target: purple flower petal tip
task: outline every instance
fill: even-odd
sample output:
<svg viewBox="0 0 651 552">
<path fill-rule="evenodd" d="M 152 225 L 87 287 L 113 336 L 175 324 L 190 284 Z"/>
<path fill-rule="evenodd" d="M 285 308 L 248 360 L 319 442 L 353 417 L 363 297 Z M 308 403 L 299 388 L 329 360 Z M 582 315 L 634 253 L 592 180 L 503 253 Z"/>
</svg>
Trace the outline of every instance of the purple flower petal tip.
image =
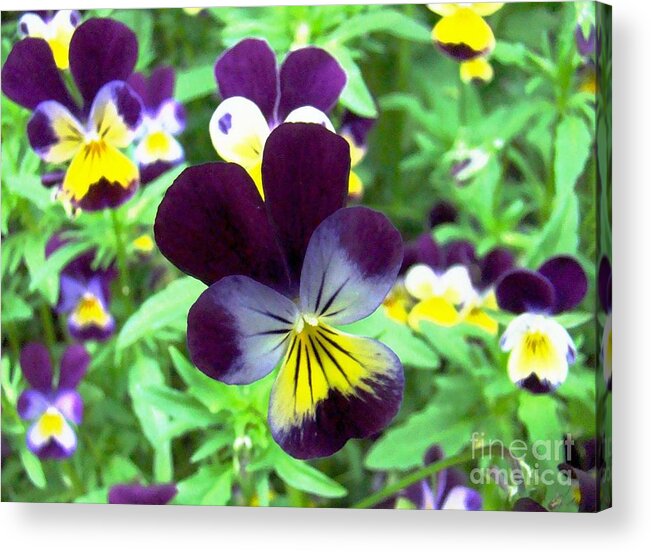
<svg viewBox="0 0 651 552">
<path fill-rule="evenodd" d="M 129 485 L 115 485 L 109 490 L 108 499 L 109 504 L 157 505 L 166 505 L 175 497 L 178 491 L 175 484 L 148 485 L 148 486 L 137 484 Z"/>
</svg>

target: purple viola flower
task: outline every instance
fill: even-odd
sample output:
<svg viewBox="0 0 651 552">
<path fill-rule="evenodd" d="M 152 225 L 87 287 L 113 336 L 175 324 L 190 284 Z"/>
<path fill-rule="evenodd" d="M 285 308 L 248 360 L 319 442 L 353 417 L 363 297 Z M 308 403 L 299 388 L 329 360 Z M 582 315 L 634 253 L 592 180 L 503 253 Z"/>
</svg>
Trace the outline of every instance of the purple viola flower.
<svg viewBox="0 0 651 552">
<path fill-rule="evenodd" d="M 55 12 L 32 12 L 22 15 L 18 22 L 18 33 L 21 38 L 31 37 L 45 40 L 50 47 L 56 64 L 59 69 L 64 70 L 69 69 L 69 45 L 75 30 L 81 21 L 81 14 L 76 10 L 62 10 Z"/>
<path fill-rule="evenodd" d="M 603 366 L 603 374 L 608 390 L 612 390 L 612 357 L 613 353 L 612 330 L 612 267 L 609 259 L 604 256 L 601 260 L 599 266 L 597 279 L 598 287 L 598 292 L 601 306 L 606 315 L 601 342 L 600 358 Z"/>
<path fill-rule="evenodd" d="M 399 499 L 405 499 L 419 510 L 456 510 L 477 511 L 482 509 L 482 498 L 478 491 L 467 486 L 467 475 L 457 468 L 449 468 L 441 471 L 437 474 L 435 488 L 429 479 L 425 479 L 411 485 L 392 498 L 378 505 L 379 508 L 396 508 L 400 503 Z M 444 457 L 442 449 L 437 446 L 433 446 L 425 454 L 424 462 L 425 466 L 441 461 Z"/>
<path fill-rule="evenodd" d="M 280 365 L 271 395 L 268 419 L 274 439 L 290 454 L 301 459 L 332 455 L 351 438 L 367 438 L 384 428 L 396 414 L 402 400 L 403 372 L 398 356 L 380 342 L 352 335 L 335 328 L 367 317 L 380 305 L 396 279 L 402 258 L 401 236 L 384 215 L 364 207 L 344 208 L 350 164 L 349 148 L 344 139 L 316 124 L 292 123 L 277 127 L 266 140 L 262 166 L 263 201 L 251 177 L 239 164 L 211 163 L 186 169 L 167 191 L 156 216 L 155 239 L 162 253 L 180 269 L 210 285 L 191 308 L 188 317 L 188 346 L 192 362 L 209 377 L 230 384 L 243 385 L 262 379 Z"/>
<path fill-rule="evenodd" d="M 444 224 L 448 224 L 457 222 L 458 216 L 458 210 L 452 203 L 445 201 L 440 201 L 433 205 L 428 214 L 428 228 L 433 229 L 438 226 Z"/>
<path fill-rule="evenodd" d="M 20 357 L 20 363 L 23 374 L 31 386 L 19 396 L 17 407 L 19 416 L 24 420 L 33 422 L 27 431 L 26 440 L 29 450 L 42 459 L 63 459 L 72 455 L 76 449 L 77 440 L 74 428 L 82 422 L 83 414 L 83 401 L 76 388 L 86 372 L 90 358 L 83 345 L 71 345 L 64 352 L 61 362 L 57 387 L 53 386 L 53 372 L 48 349 L 40 343 L 30 343 L 23 348 Z"/>
<path fill-rule="evenodd" d="M 130 484 L 113 485 L 108 492 L 108 500 L 109 504 L 157 505 L 165 505 L 175 498 L 178 491 L 175 484 L 160 484 L 152 485 Z"/>
<path fill-rule="evenodd" d="M 54 180 L 60 199 L 73 206 L 90 211 L 116 207 L 131 197 L 137 188 L 139 180 L 138 167 L 121 151 L 131 144 L 141 123 L 142 104 L 139 98 L 125 81 L 131 73 L 137 60 L 138 46 L 136 36 L 128 27 L 115 20 L 92 18 L 77 27 L 71 39 L 69 53 L 71 75 L 83 100 L 83 106 L 76 103 L 57 67 L 51 48 L 44 39 L 28 37 L 15 44 L 8 57 L 2 70 L 2 91 L 10 99 L 33 112 L 26 129 L 31 147 L 43 161 L 57 165 L 68 164 L 61 182 Z"/>
<path fill-rule="evenodd" d="M 147 184 L 184 160 L 184 152 L 183 148 L 176 138 L 185 129 L 186 117 L 184 106 L 174 99 L 175 73 L 171 67 L 159 67 L 152 72 L 148 79 L 141 73 L 132 74 L 127 82 L 142 100 L 144 108 L 143 122 L 136 138 L 137 144 L 135 152 L 135 157 L 139 164 L 141 185 Z"/>
<path fill-rule="evenodd" d="M 94 255 L 91 251 L 78 257 L 65 266 L 61 272 L 59 297 L 56 309 L 59 314 L 67 316 L 68 328 L 74 338 L 82 341 L 91 340 L 102 341 L 108 339 L 115 331 L 115 321 L 109 310 L 110 306 L 110 286 L 117 274 L 113 266 L 103 269 L 93 269 Z M 66 242 L 56 235 L 46 244 L 46 256 L 50 255 Z"/>
<path fill-rule="evenodd" d="M 548 260 L 536 271 L 517 269 L 507 272 L 498 283 L 496 292 L 499 307 L 518 315 L 508 326 L 501 338 L 500 345 L 503 351 L 509 352 L 508 375 L 513 382 L 533 393 L 546 393 L 554 390 L 566 379 L 569 366 L 576 358 L 576 348 L 570 335 L 552 316 L 574 308 L 582 301 L 587 291 L 588 282 L 585 272 L 576 260 L 567 256 L 558 256 Z"/>
<path fill-rule="evenodd" d="M 262 195 L 261 172 L 262 155 L 265 143 L 271 131 L 283 122 L 307 122 L 321 124 L 331 131 L 335 131 L 327 115 L 337 102 L 346 82 L 346 75 L 336 59 L 324 50 L 316 47 L 304 47 L 289 53 L 279 69 L 274 53 L 266 41 L 257 39 L 244 39 L 224 53 L 215 63 L 215 75 L 220 94 L 224 100 L 215 111 L 210 122 L 210 136 L 215 149 L 222 159 L 242 165 L 253 179 Z"/>
</svg>

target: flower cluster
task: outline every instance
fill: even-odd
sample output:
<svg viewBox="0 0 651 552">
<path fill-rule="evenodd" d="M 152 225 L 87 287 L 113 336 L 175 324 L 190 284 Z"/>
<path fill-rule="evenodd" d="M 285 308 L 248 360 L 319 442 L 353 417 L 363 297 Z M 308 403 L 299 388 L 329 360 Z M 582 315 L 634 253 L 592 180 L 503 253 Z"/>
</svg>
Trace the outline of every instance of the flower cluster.
<svg viewBox="0 0 651 552">
<path fill-rule="evenodd" d="M 247 384 L 265 377 L 280 363 L 269 406 L 269 422 L 274 439 L 292 456 L 306 458 L 330 455 L 340 449 L 349 438 L 367 437 L 383 429 L 397 413 L 402 398 L 403 372 L 398 356 L 380 342 L 348 334 L 335 327 L 363 319 L 377 309 L 395 282 L 402 260 L 402 237 L 383 215 L 365 207 L 344 208 L 351 162 L 347 141 L 318 124 L 289 123 L 278 126 L 265 141 L 261 170 L 264 202 L 249 174 L 237 164 L 212 163 L 186 169 L 168 190 L 159 208 L 155 224 L 155 239 L 162 253 L 180 269 L 210 285 L 191 308 L 188 317 L 188 346 L 192 362 L 209 377 L 230 384 Z"/>
<path fill-rule="evenodd" d="M 31 387 L 21 394 L 18 401 L 18 413 L 22 419 L 31 422 L 26 437 L 28 449 L 41 458 L 62 459 L 71 456 L 77 448 L 77 438 L 73 427 L 81 423 L 83 416 L 83 401 L 76 389 L 87 370 L 91 358 L 82 345 L 72 345 L 67 348 L 62 357 L 56 386 L 48 349 L 40 343 L 30 343 L 23 348 L 20 357 L 20 363 L 23 374 Z"/>
<path fill-rule="evenodd" d="M 503 3 L 459 3 L 429 4 L 428 8 L 435 13 L 442 16 L 435 26 L 432 31 L 432 38 L 443 52 L 460 63 L 460 78 L 466 83 L 474 81 L 487 82 L 493 79 L 493 69 L 488 59 L 495 46 L 495 39 L 492 29 L 483 18 L 493 14 L 502 7 Z"/>
</svg>

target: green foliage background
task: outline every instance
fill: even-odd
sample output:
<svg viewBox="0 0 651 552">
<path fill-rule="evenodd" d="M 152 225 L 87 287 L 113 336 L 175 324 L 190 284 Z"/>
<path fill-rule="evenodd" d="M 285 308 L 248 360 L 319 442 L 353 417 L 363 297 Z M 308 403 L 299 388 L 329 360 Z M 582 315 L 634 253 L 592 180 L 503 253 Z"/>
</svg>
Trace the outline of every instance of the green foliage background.
<svg viewBox="0 0 651 552">
<path fill-rule="evenodd" d="M 355 326 L 352 331 L 380 338 L 397 352 L 406 367 L 406 390 L 402 409 L 393 424 L 375 441 L 354 441 L 330 458 L 306 463 L 287 456 L 271 439 L 265 419 L 272 376 L 248 387 L 230 387 L 208 379 L 190 364 L 185 346 L 186 311 L 205 286 L 177 272 L 157 251 L 145 258 L 133 249 L 133 239 L 149 233 L 162 195 L 182 168 L 164 175 L 115 212 L 85 213 L 71 221 L 40 183 L 41 164 L 27 143 L 25 127 L 30 113 L 2 97 L 2 432 L 11 447 L 2 469 L 3 500 L 105 502 L 109 486 L 129 481 L 179 482 L 178 504 L 235 505 L 351 506 L 377 489 L 379 473 L 392 482 L 421 465 L 424 450 L 438 442 L 449 456 L 467 448 L 473 431 L 501 441 L 559 439 L 568 432 L 578 439 L 594 437 L 598 342 L 594 293 L 590 293 L 580 309 L 563 317 L 581 352 L 566 382 L 552 396 L 534 396 L 513 386 L 506 376 L 506 359 L 495 339 L 465 325 L 447 329 L 429 325 L 418 336 L 387 318 L 381 310 Z M 360 173 L 366 185 L 363 203 L 386 213 L 408 239 L 421 232 L 431 204 L 445 199 L 460 207 L 460 223 L 436 228 L 437 240 L 471 239 L 481 254 L 497 244 L 513 248 L 522 266 L 534 268 L 551 254 L 574 254 L 586 269 L 594 291 L 597 223 L 594 95 L 579 91 L 577 71 L 581 62 L 573 39 L 579 10 L 573 3 L 527 3 L 508 5 L 488 19 L 498 41 L 492 60 L 496 76 L 489 85 L 461 85 L 457 63 L 443 56 L 431 42 L 430 30 L 438 18 L 423 6 L 359 6 L 215 8 L 193 17 L 180 10 L 96 11 L 83 16 L 109 16 L 125 22 L 139 35 L 140 51 L 137 69 L 146 72 L 163 63 L 177 68 L 177 99 L 187 105 L 188 126 L 181 138 L 189 165 L 217 159 L 208 137 L 208 121 L 218 102 L 212 68 L 217 55 L 246 36 L 263 37 L 281 57 L 299 40 L 328 49 L 346 69 L 349 81 L 333 119 L 337 120 L 345 107 L 365 116 L 379 116 Z M 57 359 L 69 338 L 64 322 L 54 315 L 60 269 L 74 256 L 87 249 L 98 249 L 100 266 L 117 260 L 120 270 L 112 307 L 118 330 L 108 343 L 88 345 L 93 361 L 80 390 L 86 404 L 86 417 L 79 429 L 79 450 L 65 462 L 41 462 L 24 448 L 26 425 L 16 415 L 16 399 L 25 385 L 17 361 L 20 348 L 31 339 L 47 342 Z M 557 502 L 557 510 L 577 509 L 567 488 L 536 486 L 512 491 L 491 483 L 481 487 L 485 509 L 508 509 L 517 495 Z M 490 154 L 488 164 L 463 187 L 456 185 L 449 171 L 463 149 L 481 148 Z M 3 14 L 2 61 L 17 38 L 15 14 Z M 46 260 L 43 253 L 47 239 L 61 230 L 76 241 Z M 609 232 L 605 230 L 601 244 L 609 252 Z M 481 461 L 511 467 L 504 460 Z"/>
</svg>

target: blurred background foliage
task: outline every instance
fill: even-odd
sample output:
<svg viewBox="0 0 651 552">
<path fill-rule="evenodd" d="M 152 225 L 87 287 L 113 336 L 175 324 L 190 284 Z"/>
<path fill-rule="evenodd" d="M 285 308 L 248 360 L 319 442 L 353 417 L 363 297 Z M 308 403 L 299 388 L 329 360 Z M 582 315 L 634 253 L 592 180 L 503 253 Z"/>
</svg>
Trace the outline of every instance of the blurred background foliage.
<svg viewBox="0 0 651 552">
<path fill-rule="evenodd" d="M 450 455 L 468 447 L 473 431 L 504 441 L 595 437 L 596 341 L 594 294 L 564 320 L 582 351 L 567 380 L 553 396 L 534 396 L 513 386 L 506 374 L 506 355 L 500 352 L 496 338 L 464 325 L 448 329 L 426 324 L 420 336 L 388 319 L 381 309 L 352 330 L 378 337 L 397 352 L 406 367 L 406 390 L 401 413 L 376 441 L 353 441 L 332 457 L 307 463 L 288 457 L 271 439 L 266 420 L 271 377 L 247 387 L 230 387 L 208 379 L 190 364 L 185 347 L 185 317 L 204 285 L 177 272 L 156 250 L 144 255 L 132 243 L 143 234 L 151 235 L 156 208 L 181 166 L 142 189 L 115 213 L 122 232 L 116 239 L 111 212 L 84 213 L 71 220 L 40 183 L 40 162 L 28 145 L 24 130 L 30 113 L 2 97 L 2 431 L 10 449 L 1 473 L 4 500 L 104 502 L 109 486 L 128 481 L 179 482 L 175 503 L 238 505 L 350 506 L 376 489 L 379 480 L 392 481 L 422 464 L 423 453 L 436 442 Z M 459 208 L 459 222 L 436 227 L 436 238 L 443 243 L 460 238 L 472 240 L 480 254 L 499 244 L 513 250 L 522 266 L 534 268 L 552 254 L 574 254 L 585 267 L 594 290 L 596 232 L 594 134 L 594 94 L 581 91 L 574 34 L 581 10 L 573 3 L 509 3 L 489 19 L 498 43 L 491 60 L 496 76 L 488 85 L 461 84 L 458 64 L 440 53 L 429 36 L 437 17 L 423 6 L 357 6 L 213 8 L 192 16 L 181 10 L 103 10 L 83 15 L 118 18 L 136 32 L 141 47 L 137 69 L 147 72 L 163 63 L 177 70 L 176 98 L 188 108 L 188 126 L 181 138 L 189 165 L 217 160 L 208 135 L 208 121 L 219 101 L 213 75 L 215 58 L 244 37 L 264 37 L 281 57 L 294 47 L 313 44 L 329 50 L 347 71 L 349 81 L 333 118 L 337 122 L 345 107 L 363 116 L 378 117 L 360 173 L 366 186 L 362 203 L 385 212 L 408 240 L 423 231 L 430 206 L 444 199 Z M 77 453 L 67 462 L 41 462 L 24 448 L 25 425 L 16 415 L 16 399 L 24 385 L 17 360 L 20 347 L 30 340 L 44 340 L 58 355 L 70 338 L 63 322 L 54 315 L 60 270 L 74 255 L 96 248 L 100 266 L 119 260 L 121 272 L 111 309 L 119 325 L 115 337 L 103 344 L 89 344 L 92 368 L 79 389 L 87 405 Z M 506 509 L 522 491 L 489 484 L 481 486 L 485 509 Z M 567 488 L 532 486 L 525 494 L 558 502 L 557 510 L 577 509 Z M 461 184 L 452 176 L 452 165 L 479 151 L 484 162 Z M 15 14 L 3 14 L 2 61 L 17 39 Z M 45 241 L 60 230 L 75 241 L 45 260 Z M 504 460 L 482 459 L 483 464 L 511 465 Z"/>
</svg>

